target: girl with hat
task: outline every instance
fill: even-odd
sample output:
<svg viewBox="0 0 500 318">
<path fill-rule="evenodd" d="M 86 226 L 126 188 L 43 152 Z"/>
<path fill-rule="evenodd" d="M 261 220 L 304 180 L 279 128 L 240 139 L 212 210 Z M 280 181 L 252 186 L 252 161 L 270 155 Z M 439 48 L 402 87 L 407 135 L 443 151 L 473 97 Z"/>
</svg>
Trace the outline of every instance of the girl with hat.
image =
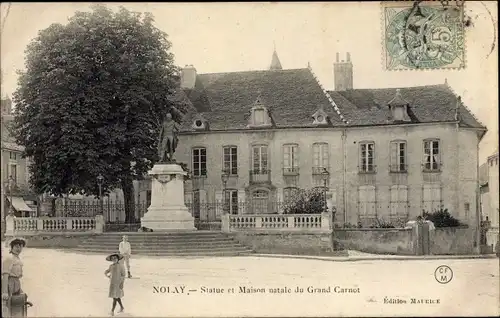
<svg viewBox="0 0 500 318">
<path fill-rule="evenodd" d="M 26 240 L 19 238 L 14 238 L 9 242 L 10 250 L 9 255 L 3 260 L 1 269 L 2 275 L 2 282 L 1 286 L 2 290 L 2 299 L 4 302 L 9 300 L 11 296 L 19 295 L 23 293 L 20 280 L 23 274 L 23 264 L 18 255 L 22 252 L 22 250 L 26 245 Z M 8 310 L 7 306 L 2 306 Z"/>
<path fill-rule="evenodd" d="M 109 267 L 104 273 L 109 279 L 110 277 L 109 297 L 113 299 L 111 314 L 113 317 L 117 302 L 121 307 L 119 311 L 123 313 L 124 307 L 120 299 L 125 295 L 123 290 L 125 277 L 126 276 L 125 269 L 119 261 L 124 257 L 118 253 L 110 254 L 105 260 L 110 261 L 113 263 Z"/>
</svg>

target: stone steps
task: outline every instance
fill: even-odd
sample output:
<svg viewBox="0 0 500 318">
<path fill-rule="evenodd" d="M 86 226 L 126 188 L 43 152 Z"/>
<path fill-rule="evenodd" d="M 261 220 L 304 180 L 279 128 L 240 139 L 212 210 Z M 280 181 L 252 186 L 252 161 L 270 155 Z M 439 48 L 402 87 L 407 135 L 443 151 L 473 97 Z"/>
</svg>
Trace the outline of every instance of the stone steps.
<svg viewBox="0 0 500 318">
<path fill-rule="evenodd" d="M 132 248 L 132 255 L 165 256 L 232 256 L 249 254 L 254 252 L 249 248 L 242 245 L 233 238 L 220 232 L 199 231 L 191 232 L 145 233 L 141 232 L 127 233 L 106 233 L 89 237 L 71 251 L 84 253 L 103 254 L 109 254 L 117 252 L 119 244 L 122 240 L 122 235 L 127 235 Z"/>
</svg>

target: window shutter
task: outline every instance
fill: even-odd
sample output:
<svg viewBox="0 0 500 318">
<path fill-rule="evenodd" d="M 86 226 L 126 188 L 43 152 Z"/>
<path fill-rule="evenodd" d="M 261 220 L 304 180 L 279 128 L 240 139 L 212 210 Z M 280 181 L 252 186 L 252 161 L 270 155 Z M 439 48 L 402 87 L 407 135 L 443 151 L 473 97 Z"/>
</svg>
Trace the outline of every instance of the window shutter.
<svg viewBox="0 0 500 318">
<path fill-rule="evenodd" d="M 223 214 L 223 203 L 224 205 L 223 191 L 219 190 L 215 192 L 215 200 L 216 216 L 219 216 Z"/>
<path fill-rule="evenodd" d="M 390 170 L 393 171 L 397 169 L 396 166 L 398 163 L 397 156 L 398 158 L 398 143 L 396 142 L 391 142 L 390 153 Z"/>
<path fill-rule="evenodd" d="M 238 210 L 239 208 L 238 214 L 245 214 L 246 212 L 246 206 L 247 206 L 245 202 L 246 199 L 245 198 L 246 195 L 245 190 L 238 190 Z"/>
<path fill-rule="evenodd" d="M 440 209 L 441 201 L 441 185 L 439 184 L 433 184 L 432 190 L 433 206 L 433 210 L 435 210 Z"/>
<path fill-rule="evenodd" d="M 368 212 L 370 215 L 374 215 L 376 210 L 376 196 L 375 187 L 369 187 L 367 195 L 369 202 L 369 208 Z"/>
<path fill-rule="evenodd" d="M 433 213 L 431 204 L 432 198 L 432 193 L 431 186 L 428 184 L 424 184 L 423 187 L 423 200 L 422 198 L 423 204 L 423 208 L 426 212 L 431 213 Z"/>
<path fill-rule="evenodd" d="M 408 187 L 405 185 L 403 185 L 399 187 L 399 191 L 398 198 L 400 206 L 400 211 L 405 215 L 409 214 L 408 213 Z"/>
<path fill-rule="evenodd" d="M 366 215 L 366 190 L 364 186 L 360 186 L 358 189 L 358 198 L 359 202 L 358 211 L 360 215 Z"/>
<path fill-rule="evenodd" d="M 391 200 L 390 207 L 390 214 L 393 215 L 397 215 L 398 209 L 398 187 L 397 185 L 393 185 L 392 187 L 391 185 L 390 194 L 391 197 L 390 202 Z"/>
</svg>

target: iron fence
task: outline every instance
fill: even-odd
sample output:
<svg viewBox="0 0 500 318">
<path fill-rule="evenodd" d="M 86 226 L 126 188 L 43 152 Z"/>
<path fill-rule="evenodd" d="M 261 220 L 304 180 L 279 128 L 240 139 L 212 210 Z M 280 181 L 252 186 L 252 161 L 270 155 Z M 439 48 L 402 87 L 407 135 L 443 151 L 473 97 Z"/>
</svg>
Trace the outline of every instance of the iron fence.
<svg viewBox="0 0 500 318">
<path fill-rule="evenodd" d="M 60 216 L 65 217 L 69 216 L 76 217 L 92 217 L 102 213 L 103 216 L 106 223 L 121 223 L 126 220 L 125 209 L 126 205 L 122 202 L 114 202 L 110 201 L 101 203 L 100 201 L 96 200 L 92 201 L 74 200 L 68 200 L 64 201 L 56 201 L 55 206 L 55 216 Z M 131 210 L 134 211 L 134 221 L 139 222 L 140 218 L 146 213 L 148 205 L 144 202 L 131 205 Z"/>
</svg>

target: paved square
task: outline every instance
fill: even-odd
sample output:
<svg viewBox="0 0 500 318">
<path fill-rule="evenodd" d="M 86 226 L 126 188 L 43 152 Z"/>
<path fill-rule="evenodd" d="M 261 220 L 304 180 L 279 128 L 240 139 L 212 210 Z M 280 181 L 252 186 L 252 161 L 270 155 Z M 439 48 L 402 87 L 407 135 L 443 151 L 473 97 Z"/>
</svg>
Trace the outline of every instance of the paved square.
<svg viewBox="0 0 500 318">
<path fill-rule="evenodd" d="M 131 260 L 132 274 L 138 278 L 126 279 L 124 303 L 127 312 L 117 315 L 122 317 L 167 316 L 302 316 L 348 316 L 481 315 L 499 315 L 499 259 L 411 261 L 386 260 L 378 261 L 337 262 L 316 260 L 247 257 L 227 258 L 159 258 L 136 257 Z M 108 297 L 108 281 L 103 272 L 109 265 L 102 255 L 85 255 L 53 250 L 28 248 L 23 251 L 24 270 L 23 287 L 35 306 L 29 310 L 29 316 L 48 317 L 95 316 L 107 316 L 110 310 L 111 301 Z M 448 265 L 454 272 L 453 280 L 446 284 L 439 284 L 433 274 L 439 265 Z M 410 304 L 410 298 L 421 299 L 439 299 L 440 304 Z M 307 287 L 322 288 L 331 287 L 331 293 L 307 293 Z M 266 289 L 266 293 L 240 293 L 240 287 Z M 359 289 L 359 293 L 334 293 L 334 286 L 355 290 Z M 200 292 L 202 287 L 224 289 L 224 294 Z M 270 288 L 290 289 L 291 293 L 269 293 Z M 407 304 L 383 303 L 393 299 L 408 300 Z M 295 293 L 296 287 L 303 288 L 304 293 Z M 235 294 L 227 293 L 230 288 L 235 288 Z M 172 293 L 184 287 L 184 293 Z M 154 287 L 163 292 L 155 293 Z"/>
</svg>

